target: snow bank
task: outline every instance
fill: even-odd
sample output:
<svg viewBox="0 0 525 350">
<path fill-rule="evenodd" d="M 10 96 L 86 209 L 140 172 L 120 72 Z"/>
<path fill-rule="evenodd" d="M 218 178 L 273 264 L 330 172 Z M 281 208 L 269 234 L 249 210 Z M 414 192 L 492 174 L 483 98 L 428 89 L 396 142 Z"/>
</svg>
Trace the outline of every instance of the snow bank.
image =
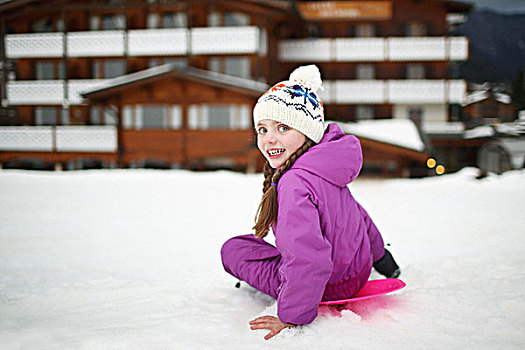
<svg viewBox="0 0 525 350">
<path fill-rule="evenodd" d="M 263 332 L 249 330 L 248 321 L 260 314 L 275 313 L 275 304 L 272 299 L 244 285 L 239 289 L 234 288 L 235 280 L 222 270 L 219 253 L 222 243 L 230 236 L 249 232 L 260 195 L 261 175 L 245 175 L 226 172 L 198 173 L 179 171 L 118 170 L 51 173 L 11 171 L 0 171 L 0 341 L 3 349 L 37 348 L 42 349 L 291 349 L 314 348 L 325 349 L 371 348 L 422 349 L 462 348 L 489 349 L 522 349 L 525 342 L 522 326 L 525 322 L 523 231 L 525 221 L 520 204 L 525 196 L 525 170 L 475 180 L 477 169 L 465 169 L 458 173 L 440 177 L 415 180 L 383 180 L 359 179 L 350 189 L 376 221 L 402 269 L 402 277 L 408 287 L 395 294 L 357 303 L 339 317 L 323 314 L 310 325 L 286 331 L 269 341 L 263 341 Z"/>
</svg>

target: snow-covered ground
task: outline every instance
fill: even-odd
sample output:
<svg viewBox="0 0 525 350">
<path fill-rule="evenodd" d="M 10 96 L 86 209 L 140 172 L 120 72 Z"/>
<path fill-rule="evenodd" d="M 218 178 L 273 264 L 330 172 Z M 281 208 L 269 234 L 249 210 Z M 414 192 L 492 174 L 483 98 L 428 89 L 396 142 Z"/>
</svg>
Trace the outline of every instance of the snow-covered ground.
<svg viewBox="0 0 525 350">
<path fill-rule="evenodd" d="M 465 169 L 457 174 L 417 180 L 393 180 L 359 179 L 351 187 L 352 192 L 374 218 L 402 269 L 402 278 L 407 284 L 406 288 L 391 295 L 356 303 L 340 316 L 322 315 L 310 325 L 285 331 L 268 341 L 263 340 L 264 331 L 249 331 L 248 321 L 258 315 L 276 310 L 272 299 L 244 285 L 239 289 L 234 288 L 235 280 L 222 270 L 219 253 L 222 243 L 231 236 L 249 232 L 260 195 L 262 175 L 245 175 L 226 172 L 196 173 L 180 171 L 119 170 L 45 173 L 0 170 L 0 344 L 2 349 L 379 349 L 523 349 L 525 345 L 525 245 L 525 216 L 522 211 L 525 195 L 525 170 L 475 180 L 477 169 Z"/>
</svg>

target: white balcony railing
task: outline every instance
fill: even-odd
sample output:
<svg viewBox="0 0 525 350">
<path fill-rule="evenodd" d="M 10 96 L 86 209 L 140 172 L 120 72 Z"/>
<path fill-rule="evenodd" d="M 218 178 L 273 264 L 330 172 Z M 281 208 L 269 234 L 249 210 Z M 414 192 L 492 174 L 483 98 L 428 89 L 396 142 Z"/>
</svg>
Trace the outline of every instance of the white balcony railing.
<svg viewBox="0 0 525 350">
<path fill-rule="evenodd" d="M 256 53 L 259 49 L 259 29 L 256 27 L 205 27 L 201 28 L 191 28 L 191 52 L 196 55 L 203 54 L 239 54 Z"/>
<path fill-rule="evenodd" d="M 335 50 L 335 61 L 383 61 L 386 59 L 385 40 L 381 38 L 339 38 L 334 40 Z"/>
<path fill-rule="evenodd" d="M 123 56 L 125 52 L 125 31 L 92 31 L 90 32 L 72 32 L 67 34 L 67 52 L 69 57 L 98 57 L 119 56 Z"/>
<path fill-rule="evenodd" d="M 49 152 L 78 152 L 113 153 L 117 151 L 117 129 L 113 126 L 33 126 L 16 127 L 0 127 L 0 151 L 26 151 Z"/>
<path fill-rule="evenodd" d="M 6 56 L 13 59 L 20 58 L 28 58 L 39 57 L 43 58 L 52 57 L 62 57 L 64 54 L 64 33 L 40 33 L 38 34 L 29 34 L 7 35 L 5 37 L 5 42 Z"/>
<path fill-rule="evenodd" d="M 404 104 L 423 103 L 428 104 L 443 103 L 447 103 L 446 88 L 446 80 L 388 80 L 388 102 L 395 104 Z"/>
<path fill-rule="evenodd" d="M 462 80 L 349 80 L 323 81 L 325 89 L 320 95 L 324 103 L 345 104 L 431 104 L 461 103 L 466 93 L 466 82 Z"/>
<path fill-rule="evenodd" d="M 117 132 L 116 127 L 112 126 L 60 126 L 56 128 L 56 148 L 57 152 L 110 152 L 112 153 L 117 151 Z"/>
<path fill-rule="evenodd" d="M 448 99 L 450 103 L 454 103 L 459 104 L 463 103 L 466 97 L 467 88 L 467 84 L 465 80 L 451 80 L 447 81 L 447 87 Z"/>
<path fill-rule="evenodd" d="M 422 61 L 432 61 L 437 60 L 441 61 L 446 60 L 447 55 L 446 48 L 446 38 L 442 37 L 429 37 L 421 38 L 403 37 L 401 38 L 388 38 L 388 57 L 390 61 L 409 61 L 413 60 Z"/>
<path fill-rule="evenodd" d="M 45 151 L 49 152 L 53 151 L 53 132 L 52 127 L 46 126 L 31 126 L 29 127 L 0 127 L 0 151 Z"/>
<path fill-rule="evenodd" d="M 333 60 L 332 39 L 307 39 L 305 40 L 289 40 L 281 41 L 279 45 L 279 56 L 282 61 L 314 61 L 318 62 L 331 61 Z"/>
<path fill-rule="evenodd" d="M 11 105 L 62 105 L 65 103 L 72 105 L 82 104 L 82 99 L 81 92 L 87 91 L 108 80 L 86 79 L 88 80 L 70 80 L 67 84 L 67 97 L 65 93 L 65 81 L 61 80 L 47 80 L 25 81 L 9 81 L 7 84 L 7 102 Z"/>
<path fill-rule="evenodd" d="M 341 104 L 380 104 L 388 102 L 385 95 L 385 82 L 381 80 L 340 80 L 335 82 L 335 102 Z"/>
<path fill-rule="evenodd" d="M 320 62 L 335 61 L 348 62 L 371 61 L 433 61 L 466 60 L 468 56 L 468 40 L 464 37 L 402 37 L 398 38 L 349 38 L 284 40 L 279 43 L 279 57 L 282 61 L 295 62 Z"/>
<path fill-rule="evenodd" d="M 6 52 L 7 58 L 57 57 L 122 57 L 126 55 L 135 56 L 159 56 L 192 54 L 197 55 L 220 54 L 249 54 L 258 53 L 260 49 L 260 31 L 258 27 L 251 26 L 243 27 L 209 27 L 185 29 L 155 29 L 139 30 L 91 31 L 60 33 L 9 34 L 5 36 Z"/>
<path fill-rule="evenodd" d="M 14 105 L 61 105 L 64 101 L 64 81 L 60 80 L 40 80 L 36 81 L 9 81 L 7 84 L 7 99 L 9 104 Z"/>
<path fill-rule="evenodd" d="M 158 55 L 162 56 L 173 55 L 184 55 L 188 53 L 188 44 L 189 30 L 182 28 L 180 29 L 166 29 L 144 30 L 135 30 L 129 31 L 128 40 L 128 54 L 131 56 L 151 56 Z"/>
<path fill-rule="evenodd" d="M 324 103 L 347 104 L 376 104 L 389 103 L 393 104 L 416 103 L 434 104 L 439 103 L 461 103 L 466 93 L 466 82 L 462 80 L 337 80 L 323 82 L 324 91 L 319 92 Z M 71 105 L 82 104 L 82 92 L 90 90 L 104 83 L 108 80 L 96 80 L 68 80 L 68 95 L 66 100 L 64 92 L 64 81 L 12 81 L 7 84 L 8 105 L 61 105 L 66 102 Z"/>
<path fill-rule="evenodd" d="M 448 41 L 448 45 L 449 59 L 453 61 L 460 61 L 468 59 L 469 48 L 468 39 L 465 37 L 450 37 Z"/>
</svg>

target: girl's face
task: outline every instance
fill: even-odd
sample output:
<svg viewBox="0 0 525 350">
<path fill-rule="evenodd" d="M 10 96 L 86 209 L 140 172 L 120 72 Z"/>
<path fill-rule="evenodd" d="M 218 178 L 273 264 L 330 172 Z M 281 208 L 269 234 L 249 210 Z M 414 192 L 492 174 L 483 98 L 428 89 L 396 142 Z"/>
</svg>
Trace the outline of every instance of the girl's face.
<svg viewBox="0 0 525 350">
<path fill-rule="evenodd" d="M 282 166 L 290 157 L 294 153 L 303 145 L 307 137 L 300 132 L 282 123 L 267 119 L 264 119 L 259 121 L 256 127 L 257 137 L 257 143 L 258 147 L 262 153 L 269 162 L 271 167 L 276 169 Z"/>
</svg>

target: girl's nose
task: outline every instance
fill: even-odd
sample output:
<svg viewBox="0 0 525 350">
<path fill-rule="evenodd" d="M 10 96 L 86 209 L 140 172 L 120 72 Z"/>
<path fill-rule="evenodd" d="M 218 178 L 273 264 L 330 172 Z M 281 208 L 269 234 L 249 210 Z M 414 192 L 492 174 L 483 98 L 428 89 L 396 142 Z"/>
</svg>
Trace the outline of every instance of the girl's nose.
<svg viewBox="0 0 525 350">
<path fill-rule="evenodd" d="M 268 143 L 275 143 L 276 141 L 276 134 L 272 131 L 268 131 L 266 135 L 266 139 Z"/>
</svg>

